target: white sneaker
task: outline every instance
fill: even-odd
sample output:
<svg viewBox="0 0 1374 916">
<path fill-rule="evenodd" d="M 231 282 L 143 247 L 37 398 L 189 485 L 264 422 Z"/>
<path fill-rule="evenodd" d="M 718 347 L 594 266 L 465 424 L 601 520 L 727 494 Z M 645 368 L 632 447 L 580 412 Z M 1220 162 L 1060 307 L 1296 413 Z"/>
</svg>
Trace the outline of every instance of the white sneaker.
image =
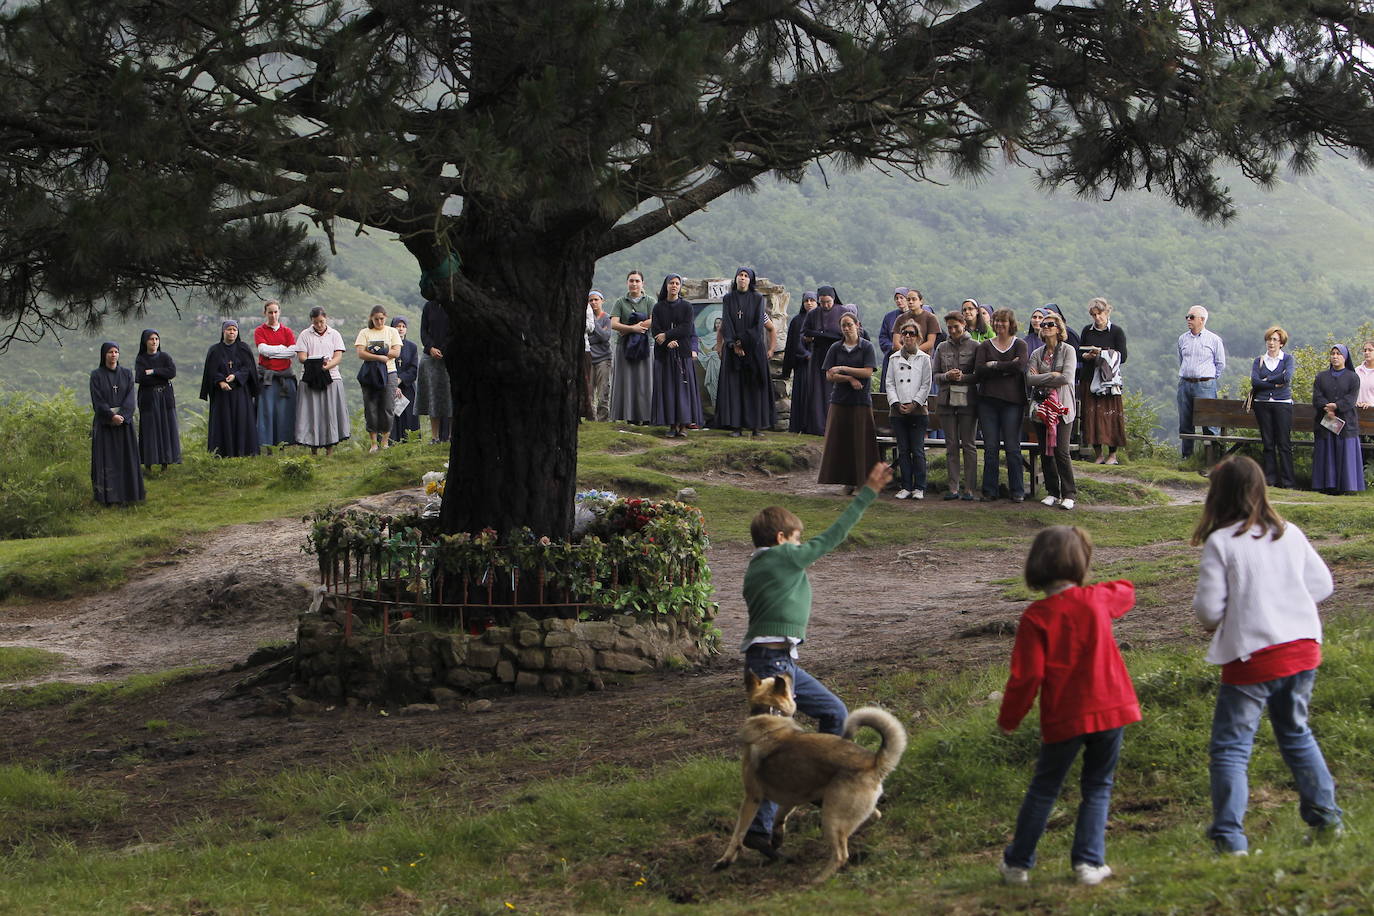
<svg viewBox="0 0 1374 916">
<path fill-rule="evenodd" d="M 1003 860 L 999 862 L 998 869 L 1004 884 L 1025 886 L 1029 884 L 1029 869 L 1010 866 Z"/>
<path fill-rule="evenodd" d="M 1041 500 L 1042 504 L 1048 507 L 1054 507 L 1058 502 L 1057 498 L 1051 495 L 1048 495 Z"/>
<path fill-rule="evenodd" d="M 1073 868 L 1079 884 L 1091 886 L 1097 885 L 1113 874 L 1112 869 L 1106 864 L 1096 866 L 1086 863 L 1078 863 Z"/>
<path fill-rule="evenodd" d="M 908 499 L 911 495 L 911 491 L 904 489 L 900 489 L 895 495 L 895 499 L 903 500 Z"/>
<path fill-rule="evenodd" d="M 924 491 L 919 489 L 911 491 L 910 497 L 917 500 L 922 500 L 924 497 Z"/>
<path fill-rule="evenodd" d="M 1070 510 L 1074 509 L 1076 504 L 1074 499 L 1070 498 L 1066 498 L 1060 503 L 1060 507 L 1065 510 Z"/>
</svg>

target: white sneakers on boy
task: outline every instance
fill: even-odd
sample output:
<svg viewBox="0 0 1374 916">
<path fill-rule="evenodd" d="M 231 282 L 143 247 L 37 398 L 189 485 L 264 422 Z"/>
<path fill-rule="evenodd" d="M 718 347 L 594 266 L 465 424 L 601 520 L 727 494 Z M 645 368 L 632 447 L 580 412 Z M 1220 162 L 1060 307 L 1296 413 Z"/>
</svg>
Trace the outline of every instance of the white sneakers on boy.
<svg viewBox="0 0 1374 916">
<path fill-rule="evenodd" d="M 1020 886 L 1029 884 L 1029 870 L 1008 865 L 1005 860 L 1001 860 L 998 865 L 998 869 L 1004 884 L 1011 885 Z"/>
<path fill-rule="evenodd" d="M 1058 499 L 1052 495 L 1048 495 L 1041 500 L 1042 504 L 1048 507 L 1053 507 L 1058 503 Z"/>
<path fill-rule="evenodd" d="M 924 499 L 924 490 L 918 489 L 910 491 L 910 497 L 914 499 L 920 500 Z"/>
<path fill-rule="evenodd" d="M 1072 867 L 1079 883 L 1088 886 L 1096 886 L 1113 874 L 1112 869 L 1106 864 L 1096 866 L 1086 863 L 1079 863 Z"/>
<path fill-rule="evenodd" d="M 1060 507 L 1065 510 L 1073 510 L 1076 504 L 1074 498 L 1066 498 L 1061 501 Z"/>
<path fill-rule="evenodd" d="M 895 499 L 903 500 L 908 499 L 911 495 L 911 491 L 904 489 L 900 489 L 895 495 Z"/>
</svg>

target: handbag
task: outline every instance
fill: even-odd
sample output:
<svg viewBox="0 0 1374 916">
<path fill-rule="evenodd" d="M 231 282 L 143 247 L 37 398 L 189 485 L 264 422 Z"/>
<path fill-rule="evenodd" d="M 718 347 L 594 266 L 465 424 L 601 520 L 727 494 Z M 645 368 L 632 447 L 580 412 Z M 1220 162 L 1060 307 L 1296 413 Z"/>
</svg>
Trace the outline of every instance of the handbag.
<svg viewBox="0 0 1374 916">
<path fill-rule="evenodd" d="M 648 358 L 650 353 L 649 335 L 645 332 L 635 332 L 627 335 L 625 343 L 625 353 L 626 359 L 632 362 L 642 361 Z M 645 316 L 636 311 L 632 311 L 628 317 L 627 324 L 637 324 L 643 321 Z"/>
</svg>

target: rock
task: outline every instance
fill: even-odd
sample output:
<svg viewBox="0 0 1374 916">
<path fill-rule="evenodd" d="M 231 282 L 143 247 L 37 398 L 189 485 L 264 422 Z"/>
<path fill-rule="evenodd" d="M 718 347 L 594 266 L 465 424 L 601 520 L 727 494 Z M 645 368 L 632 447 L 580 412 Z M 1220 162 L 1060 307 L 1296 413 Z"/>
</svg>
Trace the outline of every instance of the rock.
<svg viewBox="0 0 1374 916">
<path fill-rule="evenodd" d="M 676 497 L 677 501 L 688 502 L 698 498 L 697 491 L 691 487 L 684 487 L 677 492 Z"/>
<path fill-rule="evenodd" d="M 498 645 L 511 642 L 512 632 L 509 627 L 498 627 L 494 626 L 487 628 L 484 632 L 483 637 L 487 643 Z"/>
<path fill-rule="evenodd" d="M 545 673 L 540 679 L 541 685 L 546 692 L 551 693 L 559 693 L 565 688 L 565 680 L 562 675 L 549 673 Z"/>
<path fill-rule="evenodd" d="M 586 655 L 581 649 L 573 647 L 562 647 L 550 650 L 550 657 L 549 664 L 551 668 L 568 672 L 576 673 L 585 671 L 588 667 Z"/>
<path fill-rule="evenodd" d="M 615 624 L 608 621 L 585 621 L 577 624 L 574 630 L 576 636 L 594 648 L 599 649 L 609 649 L 613 647 L 615 639 L 619 634 Z"/>
<path fill-rule="evenodd" d="M 491 669 L 501 660 L 501 651 L 499 646 L 483 644 L 468 644 L 465 663 L 468 667 Z"/>
<path fill-rule="evenodd" d="M 420 626 L 420 621 L 413 617 L 392 621 L 389 629 L 397 635 L 413 633 L 417 631 Z"/>
<path fill-rule="evenodd" d="M 553 648 L 568 647 L 574 645 L 574 640 L 571 632 L 561 631 L 553 631 L 544 635 L 543 645 L 547 648 Z"/>
<path fill-rule="evenodd" d="M 515 679 L 515 666 L 508 660 L 501 660 L 496 666 L 495 674 L 498 681 L 504 684 L 511 684 Z"/>
<path fill-rule="evenodd" d="M 470 713 L 481 713 L 490 711 L 493 707 L 493 702 L 489 699 L 478 699 L 467 704 L 465 710 Z"/>
<path fill-rule="evenodd" d="M 597 653 L 596 667 L 612 671 L 628 673 L 640 673 L 651 669 L 652 665 L 644 659 L 621 653 L 602 651 Z"/>
<path fill-rule="evenodd" d="M 546 618 L 541 621 L 541 628 L 547 632 L 553 632 L 557 631 L 566 632 L 572 632 L 578 621 L 572 618 L 560 618 Z"/>
<path fill-rule="evenodd" d="M 516 644 L 524 648 L 539 646 L 544 638 L 543 633 L 536 627 L 529 627 L 520 629 L 516 631 Z"/>
<path fill-rule="evenodd" d="M 457 691 L 446 687 L 433 687 L 430 692 L 432 701 L 441 707 L 454 705 L 459 701 L 460 697 Z"/>
<path fill-rule="evenodd" d="M 489 683 L 492 679 L 492 673 L 490 669 L 480 670 L 469 668 L 455 668 L 448 672 L 445 679 L 446 684 L 452 687 L 460 689 L 470 689 L 483 684 Z"/>
<path fill-rule="evenodd" d="M 453 634 L 445 638 L 439 639 L 436 644 L 436 653 L 443 666 L 448 669 L 453 669 L 465 663 L 468 651 L 468 637 L 460 634 Z"/>
<path fill-rule="evenodd" d="M 440 708 L 436 703 L 413 703 L 402 707 L 398 713 L 403 716 L 408 716 L 439 712 Z"/>
<path fill-rule="evenodd" d="M 319 692 L 327 696 L 336 698 L 343 696 L 344 691 L 341 681 L 339 677 L 331 674 L 321 678 L 319 682 Z"/>
<path fill-rule="evenodd" d="M 540 686 L 540 680 L 539 675 L 526 671 L 519 671 L 515 677 L 514 686 L 517 691 L 528 692 L 537 690 Z"/>
<path fill-rule="evenodd" d="M 539 621 L 528 613 L 524 611 L 517 611 L 513 616 L 511 622 L 513 627 L 517 629 L 522 629 L 539 626 Z"/>
<path fill-rule="evenodd" d="M 287 694 L 286 703 L 288 713 L 292 715 L 318 715 L 324 711 L 323 706 L 316 702 L 302 698 L 294 694 Z"/>
</svg>

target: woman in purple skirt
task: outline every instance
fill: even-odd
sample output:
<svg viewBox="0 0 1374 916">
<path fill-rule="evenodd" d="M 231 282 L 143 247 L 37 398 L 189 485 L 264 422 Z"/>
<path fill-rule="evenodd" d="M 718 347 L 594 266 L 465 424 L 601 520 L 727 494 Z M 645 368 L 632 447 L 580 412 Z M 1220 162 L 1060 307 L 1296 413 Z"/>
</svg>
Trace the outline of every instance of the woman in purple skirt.
<svg viewBox="0 0 1374 916">
<path fill-rule="evenodd" d="M 1313 384 L 1314 430 L 1313 489 L 1330 494 L 1359 492 L 1365 489 L 1358 416 L 1356 406 L 1360 380 L 1350 364 L 1350 352 L 1344 344 L 1337 344 L 1330 349 L 1330 368 L 1318 374 Z"/>
</svg>

